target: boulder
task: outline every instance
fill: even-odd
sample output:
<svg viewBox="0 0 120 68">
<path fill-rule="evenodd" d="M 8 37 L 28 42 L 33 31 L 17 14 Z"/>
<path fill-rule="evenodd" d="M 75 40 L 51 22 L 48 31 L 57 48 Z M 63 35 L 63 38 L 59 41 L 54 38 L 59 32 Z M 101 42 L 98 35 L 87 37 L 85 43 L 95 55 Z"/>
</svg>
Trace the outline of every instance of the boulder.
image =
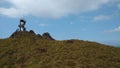
<svg viewBox="0 0 120 68">
<path fill-rule="evenodd" d="M 49 40 L 54 40 L 47 31 L 46 33 L 43 33 L 42 38 Z"/>
</svg>

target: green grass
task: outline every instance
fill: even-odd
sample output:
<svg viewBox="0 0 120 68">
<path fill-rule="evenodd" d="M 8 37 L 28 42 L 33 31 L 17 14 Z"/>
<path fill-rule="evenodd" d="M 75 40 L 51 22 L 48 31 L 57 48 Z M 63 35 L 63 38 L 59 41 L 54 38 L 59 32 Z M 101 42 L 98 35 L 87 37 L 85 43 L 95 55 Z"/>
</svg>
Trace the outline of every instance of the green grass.
<svg viewBox="0 0 120 68">
<path fill-rule="evenodd" d="M 3 39 L 0 40 L 0 68 L 120 68 L 120 48 L 108 46 L 101 44 L 93 42 L 78 40 L 66 40 L 62 41 L 48 40 L 36 37 L 37 36 L 28 33 L 24 33 L 19 36 L 20 37 L 15 38 L 11 38 Z"/>
</svg>

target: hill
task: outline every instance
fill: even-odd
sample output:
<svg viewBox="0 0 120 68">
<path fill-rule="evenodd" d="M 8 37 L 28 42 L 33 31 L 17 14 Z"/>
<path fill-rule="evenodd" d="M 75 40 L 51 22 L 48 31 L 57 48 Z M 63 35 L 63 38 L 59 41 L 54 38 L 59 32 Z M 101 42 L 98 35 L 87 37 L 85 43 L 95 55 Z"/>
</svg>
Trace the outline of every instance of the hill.
<svg viewBox="0 0 120 68">
<path fill-rule="evenodd" d="M 51 39 L 47 39 L 45 33 L 43 36 L 39 35 L 37 35 L 32 31 L 28 32 L 26 31 L 16 32 L 11 35 L 10 38 L 4 39 L 0 39 L 0 68 L 120 68 L 120 48 L 113 47 L 101 44 L 94 42 L 85 41 L 81 40 L 67 40 L 59 41 Z"/>
</svg>

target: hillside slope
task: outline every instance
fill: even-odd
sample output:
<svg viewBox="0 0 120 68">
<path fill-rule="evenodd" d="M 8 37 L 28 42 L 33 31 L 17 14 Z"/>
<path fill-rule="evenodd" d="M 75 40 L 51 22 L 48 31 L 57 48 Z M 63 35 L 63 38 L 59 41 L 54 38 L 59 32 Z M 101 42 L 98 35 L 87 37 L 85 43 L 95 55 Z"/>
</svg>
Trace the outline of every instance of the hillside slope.
<svg viewBox="0 0 120 68">
<path fill-rule="evenodd" d="M 50 40 L 42 38 L 39 37 L 33 34 L 28 33 L 24 32 L 17 36 L 18 37 L 13 37 L 5 39 L 1 39 L 0 42 L 0 68 L 120 68 L 120 48 L 118 48 L 112 47 L 97 43 L 93 42 L 84 41 L 80 40 L 66 40 L 62 41 Z"/>
</svg>

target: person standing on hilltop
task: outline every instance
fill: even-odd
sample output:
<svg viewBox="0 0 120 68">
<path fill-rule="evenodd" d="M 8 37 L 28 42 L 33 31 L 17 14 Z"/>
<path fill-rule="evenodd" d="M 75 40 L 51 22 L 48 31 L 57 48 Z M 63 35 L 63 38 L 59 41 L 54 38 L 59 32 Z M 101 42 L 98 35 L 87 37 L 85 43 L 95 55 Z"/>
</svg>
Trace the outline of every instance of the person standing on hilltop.
<svg viewBox="0 0 120 68">
<path fill-rule="evenodd" d="M 20 31 L 26 31 L 26 30 L 25 26 L 26 22 L 24 19 L 20 19 L 20 24 L 18 26 L 20 29 Z"/>
</svg>

